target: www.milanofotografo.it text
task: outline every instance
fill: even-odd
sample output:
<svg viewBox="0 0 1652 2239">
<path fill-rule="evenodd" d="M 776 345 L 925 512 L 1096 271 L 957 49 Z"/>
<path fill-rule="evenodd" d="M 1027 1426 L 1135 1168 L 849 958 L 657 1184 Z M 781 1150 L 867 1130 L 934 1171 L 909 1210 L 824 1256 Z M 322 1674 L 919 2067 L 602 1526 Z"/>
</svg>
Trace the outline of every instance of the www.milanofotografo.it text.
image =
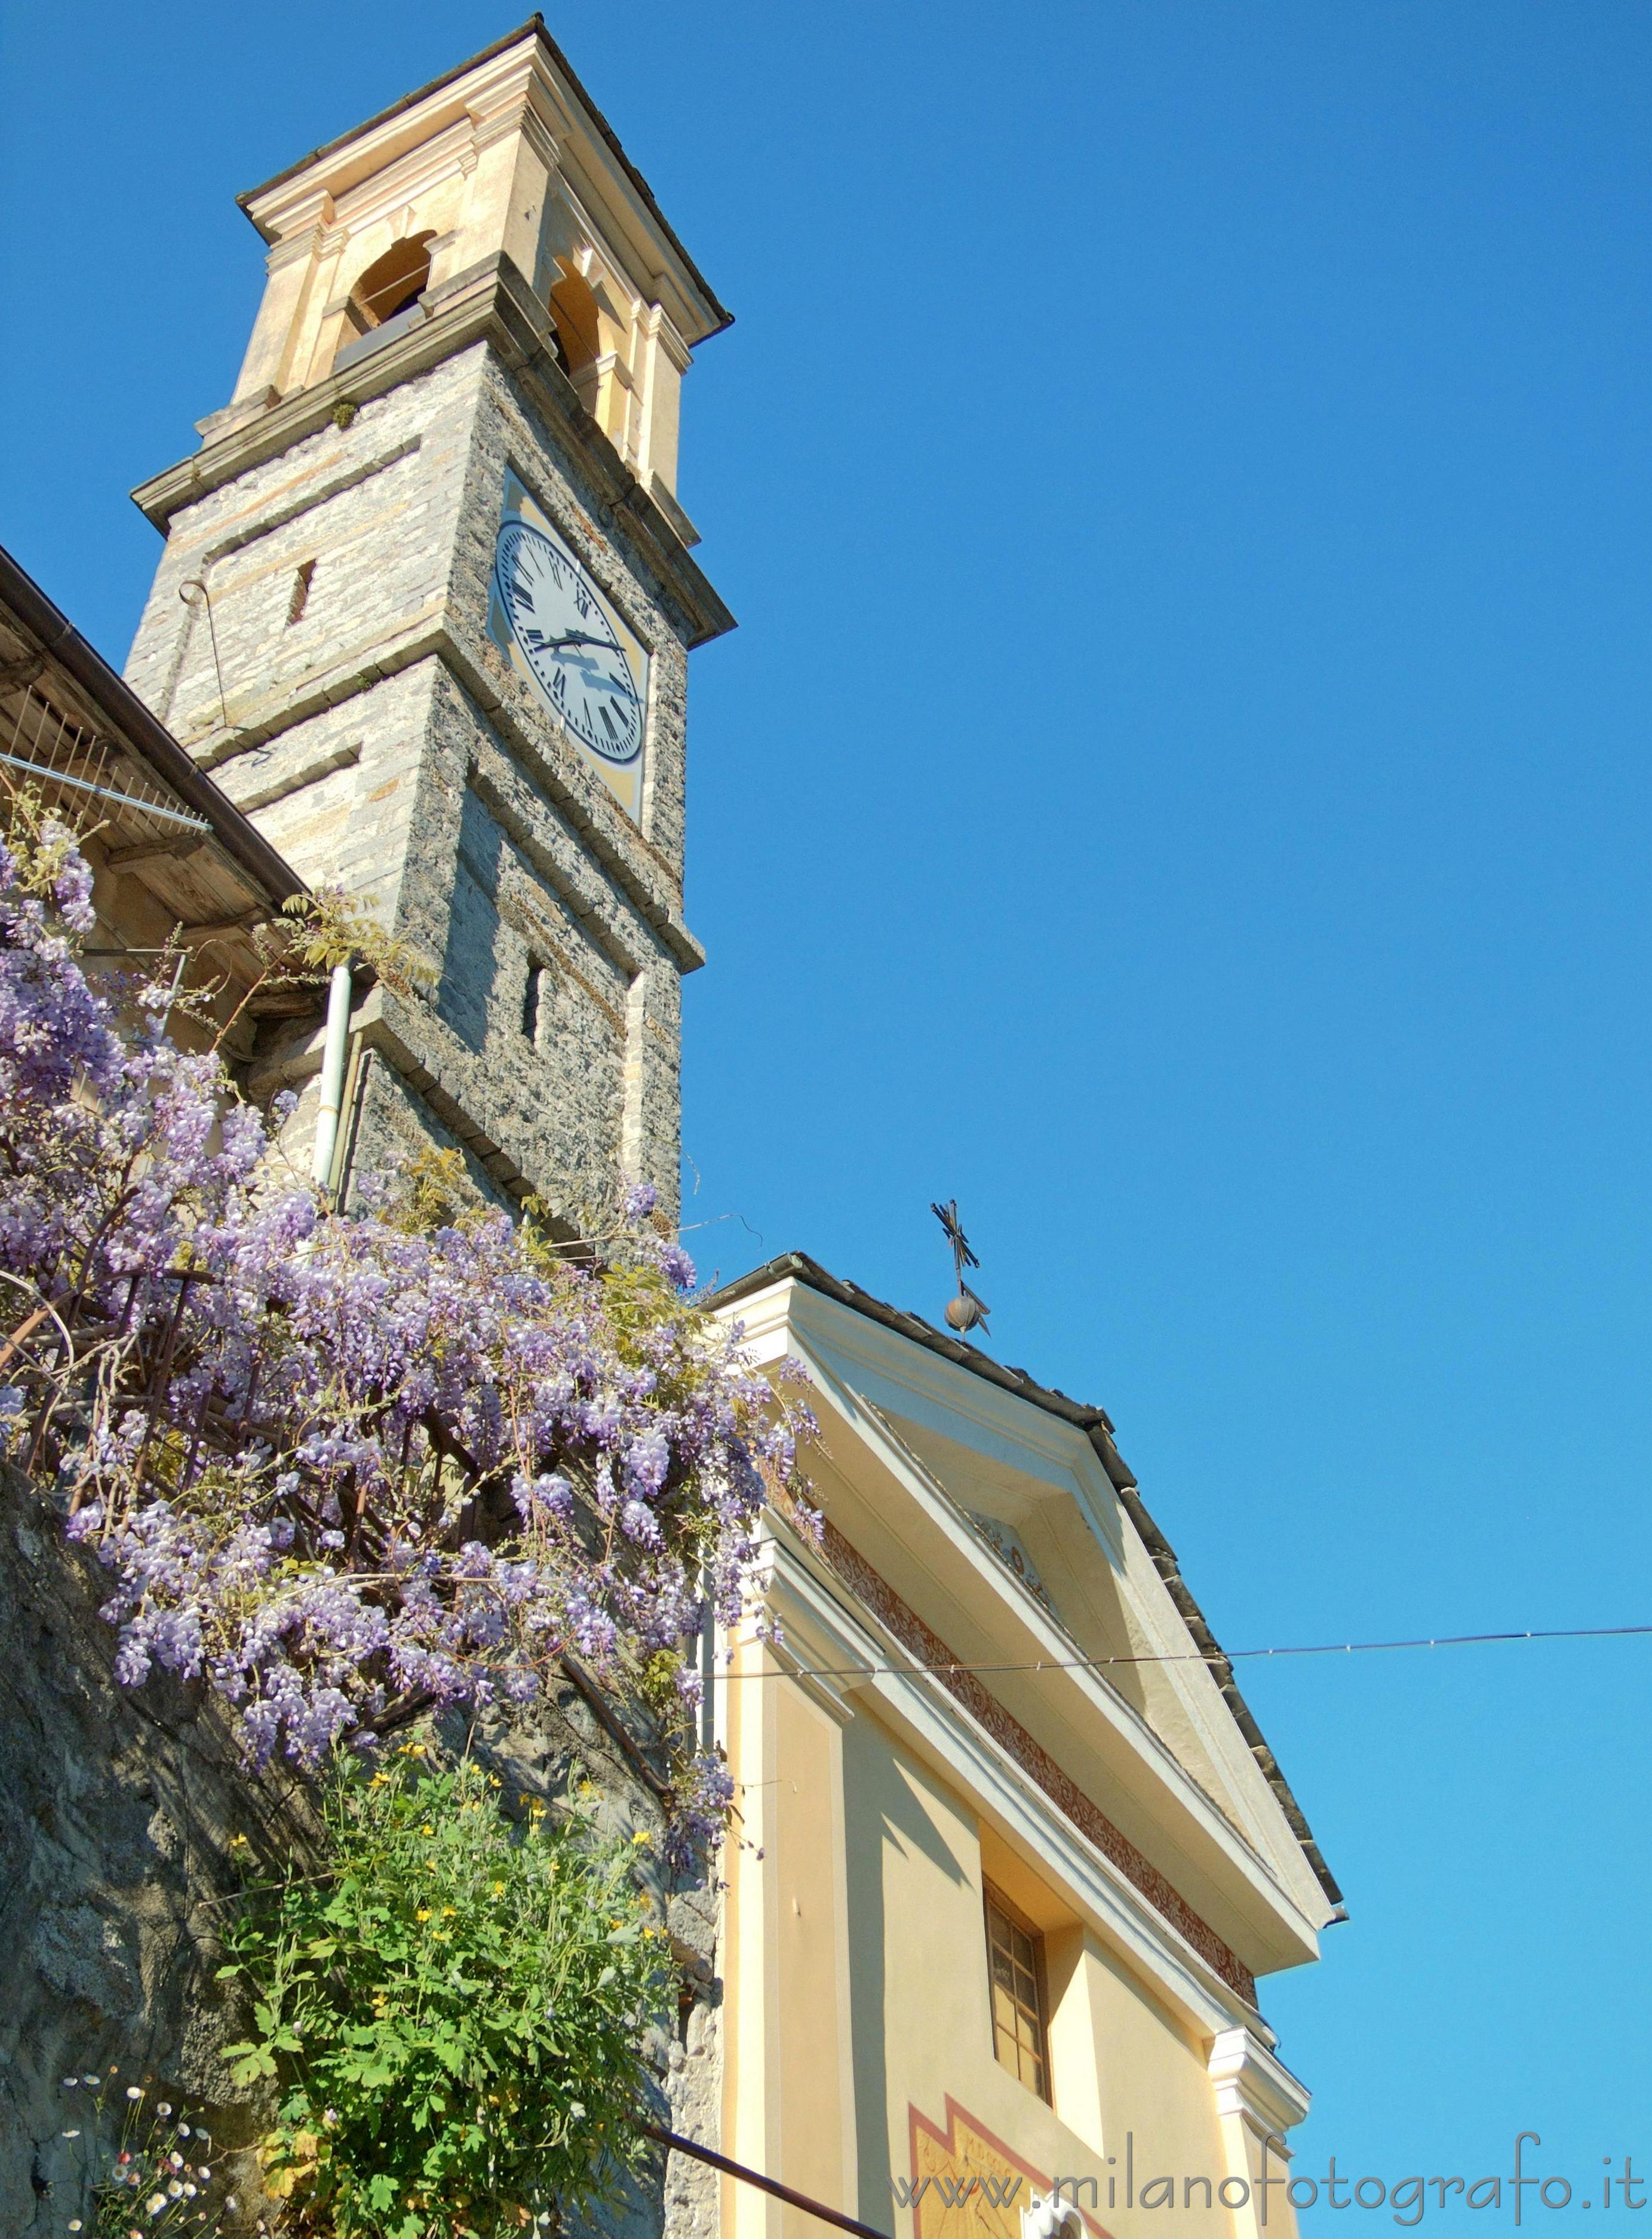
<svg viewBox="0 0 1652 2239">
<path fill-rule="evenodd" d="M 1263 2143 L 1260 2173 L 1252 2177 L 1138 2174 L 1148 2164 L 1127 2133 L 1123 2169 L 1111 2156 L 1106 2178 L 1056 2177 L 1045 2190 L 1018 2175 L 933 2176 L 892 2182 L 896 2205 L 916 2209 L 928 2192 L 945 2208 L 955 2208 L 974 2196 L 994 2209 L 1020 2208 L 1045 2199 L 1075 2208 L 1174 2211 L 1252 2206 L 1264 2227 L 1282 2197 L 1297 2211 L 1324 2204 L 1336 2209 L 1387 2210 L 1393 2222 L 1409 2228 L 1448 2208 L 1511 2211 L 1516 2227 L 1537 2206 L 1555 2213 L 1573 2207 L 1639 2210 L 1647 2207 L 1646 2180 L 1633 2172 L 1633 2156 L 1604 2156 L 1598 2179 L 1577 2189 L 1563 2175 L 1540 2175 L 1528 2163 L 1527 2149 L 1542 2147 L 1541 2134 L 1523 2130 L 1516 2138 L 1510 2171 L 1470 2179 L 1461 2176 L 1405 2176 L 1393 2181 L 1340 2174 L 1333 2154 L 1322 2177 L 1289 2174 L 1283 2138 L 1272 2134 Z"/>
</svg>

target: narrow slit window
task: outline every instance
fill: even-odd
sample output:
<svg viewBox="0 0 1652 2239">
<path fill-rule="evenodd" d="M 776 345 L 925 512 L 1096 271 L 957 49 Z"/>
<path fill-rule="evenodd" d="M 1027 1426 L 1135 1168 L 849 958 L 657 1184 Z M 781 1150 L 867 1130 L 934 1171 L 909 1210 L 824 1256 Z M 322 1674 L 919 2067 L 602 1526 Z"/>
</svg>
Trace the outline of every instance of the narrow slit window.
<svg viewBox="0 0 1652 2239">
<path fill-rule="evenodd" d="M 289 627 L 298 622 L 305 612 L 317 562 L 312 558 L 302 563 L 296 571 L 290 597 L 286 622 Z"/>
<path fill-rule="evenodd" d="M 521 1018 L 521 1029 L 524 1038 L 537 1044 L 540 1028 L 544 967 L 536 960 L 530 958 L 526 979 Z"/>
<path fill-rule="evenodd" d="M 1052 2098 L 1048 2062 L 1046 1992 L 1041 1937 L 997 1889 L 988 1883 L 985 1890 L 985 1929 L 995 2056 L 998 2062 L 1048 2103 Z"/>
</svg>

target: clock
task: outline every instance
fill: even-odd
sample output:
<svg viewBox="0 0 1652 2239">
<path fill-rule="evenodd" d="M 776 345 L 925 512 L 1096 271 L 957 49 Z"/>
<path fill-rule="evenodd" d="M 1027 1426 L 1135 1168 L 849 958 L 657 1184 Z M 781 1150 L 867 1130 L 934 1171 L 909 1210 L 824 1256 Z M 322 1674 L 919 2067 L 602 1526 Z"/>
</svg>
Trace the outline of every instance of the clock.
<svg viewBox="0 0 1652 2239">
<path fill-rule="evenodd" d="M 642 752 L 644 711 L 631 664 L 602 595 L 588 575 L 560 543 L 532 523 L 513 516 L 497 532 L 494 579 L 513 637 L 532 674 L 552 708 L 575 738 L 594 754 L 610 765 L 633 764 Z"/>
</svg>

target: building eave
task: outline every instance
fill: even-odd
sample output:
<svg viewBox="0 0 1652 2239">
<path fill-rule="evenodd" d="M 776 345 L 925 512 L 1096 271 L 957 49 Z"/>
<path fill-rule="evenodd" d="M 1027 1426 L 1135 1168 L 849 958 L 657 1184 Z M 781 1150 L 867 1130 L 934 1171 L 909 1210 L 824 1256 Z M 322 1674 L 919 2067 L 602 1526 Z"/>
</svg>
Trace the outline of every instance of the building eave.
<svg viewBox="0 0 1652 2239">
<path fill-rule="evenodd" d="M 38 650 L 61 667 L 114 735 L 123 741 L 150 767 L 180 801 L 210 825 L 215 840 L 275 914 L 292 898 L 307 894 L 309 887 L 264 836 L 197 765 L 143 701 L 74 626 L 8 551 L 0 546 L 0 605 L 34 641 Z"/>
</svg>

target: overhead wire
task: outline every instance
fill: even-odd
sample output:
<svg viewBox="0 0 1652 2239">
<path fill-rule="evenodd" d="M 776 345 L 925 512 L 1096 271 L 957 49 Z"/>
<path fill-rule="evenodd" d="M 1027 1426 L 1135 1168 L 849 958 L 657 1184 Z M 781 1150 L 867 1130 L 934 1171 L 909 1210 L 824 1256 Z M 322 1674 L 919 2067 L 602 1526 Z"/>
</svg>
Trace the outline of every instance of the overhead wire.
<svg viewBox="0 0 1652 2239">
<path fill-rule="evenodd" d="M 1065 1658 L 1046 1658 L 1027 1662 L 974 1663 L 951 1659 L 932 1663 L 865 1664 L 842 1667 L 811 1667 L 787 1663 L 760 1670 L 726 1671 L 719 1674 L 723 1680 L 792 1678 L 855 1678 L 879 1676 L 960 1676 L 969 1674 L 1024 1674 L 1064 1671 L 1105 1671 L 1110 1667 L 1198 1662 L 1208 1667 L 1246 1660 L 1423 1650 L 1475 1645 L 1652 1636 L 1652 1623 L 1600 1627 L 1536 1629 L 1380 1640 L 1292 1644 L 1224 1651 L 1216 1649 Z"/>
</svg>

